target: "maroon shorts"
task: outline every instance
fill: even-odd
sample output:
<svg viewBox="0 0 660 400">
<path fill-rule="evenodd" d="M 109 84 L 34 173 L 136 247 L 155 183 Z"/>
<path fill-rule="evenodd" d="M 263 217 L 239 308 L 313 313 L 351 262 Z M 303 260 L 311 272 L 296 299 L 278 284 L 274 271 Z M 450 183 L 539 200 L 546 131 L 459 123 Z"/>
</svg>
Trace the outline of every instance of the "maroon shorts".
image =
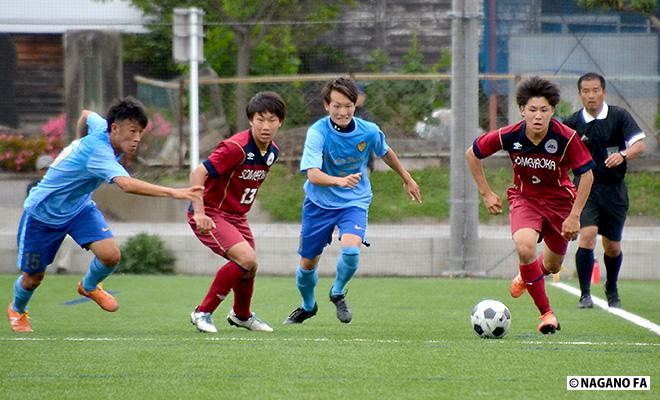
<svg viewBox="0 0 660 400">
<path fill-rule="evenodd" d="M 522 196 L 516 189 L 507 189 L 507 196 L 510 207 L 510 223 L 512 235 L 519 230 L 523 228 L 530 228 L 535 230 L 541 234 L 541 237 L 551 251 L 559 255 L 565 255 L 568 247 L 568 242 L 561 234 L 562 224 L 569 215 L 573 205 L 573 201 L 566 199 L 549 199 L 529 198 Z"/>
<path fill-rule="evenodd" d="M 248 223 L 246 215 L 231 214 L 216 210 L 211 210 L 207 209 L 205 212 L 215 223 L 215 228 L 208 234 L 202 234 L 197 230 L 192 211 L 188 213 L 188 222 L 198 239 L 215 253 L 227 259 L 225 252 L 235 245 L 243 241 L 247 241 L 253 249 L 255 248 L 253 235 Z"/>
</svg>

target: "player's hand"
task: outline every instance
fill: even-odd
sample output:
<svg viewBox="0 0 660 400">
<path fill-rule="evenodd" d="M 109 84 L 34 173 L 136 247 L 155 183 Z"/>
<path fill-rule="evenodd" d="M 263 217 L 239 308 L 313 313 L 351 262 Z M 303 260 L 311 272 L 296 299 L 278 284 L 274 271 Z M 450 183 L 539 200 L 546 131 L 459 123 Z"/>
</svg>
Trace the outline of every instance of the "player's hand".
<svg viewBox="0 0 660 400">
<path fill-rule="evenodd" d="M 404 189 L 409 196 L 410 196 L 411 200 L 416 201 L 419 203 L 422 203 L 422 199 L 420 190 L 418 184 L 412 178 L 408 181 L 405 181 L 403 185 Z"/>
<path fill-rule="evenodd" d="M 200 233 L 205 235 L 210 233 L 215 227 L 215 224 L 213 220 L 205 214 L 197 213 L 193 214 L 193 219 L 197 228 Z"/>
<path fill-rule="evenodd" d="M 561 233 L 563 237 L 567 240 L 571 241 L 576 239 L 578 235 L 580 229 L 580 225 L 579 216 L 568 215 L 570 216 L 562 223 L 562 228 Z"/>
<path fill-rule="evenodd" d="M 339 178 L 337 186 L 345 188 L 352 188 L 358 185 L 358 184 L 361 179 L 362 174 L 361 172 L 359 173 L 351 174 L 346 176 L 346 177 Z"/>
<path fill-rule="evenodd" d="M 482 196 L 483 203 L 487 210 L 491 215 L 497 215 L 502 213 L 502 203 L 500 197 L 496 193 L 491 191 Z"/>
</svg>

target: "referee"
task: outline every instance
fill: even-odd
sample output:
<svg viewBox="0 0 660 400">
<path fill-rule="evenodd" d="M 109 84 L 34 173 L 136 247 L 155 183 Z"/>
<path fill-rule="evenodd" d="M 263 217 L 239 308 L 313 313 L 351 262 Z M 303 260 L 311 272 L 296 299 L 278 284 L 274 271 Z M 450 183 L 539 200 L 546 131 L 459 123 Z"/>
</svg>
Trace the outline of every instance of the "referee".
<svg viewBox="0 0 660 400">
<path fill-rule="evenodd" d="M 580 222 L 579 248 L 576 253 L 576 265 L 581 291 L 581 296 L 578 304 L 578 308 L 593 308 L 593 303 L 590 292 L 591 279 L 597 235 L 601 234 L 607 277 L 604 289 L 610 308 L 621 308 L 621 303 L 617 288 L 617 281 L 622 262 L 621 240 L 623 228 L 629 206 L 627 188 L 624 181 L 628 161 L 640 156 L 645 150 L 645 135 L 631 116 L 625 109 L 605 103 L 606 89 L 606 82 L 603 76 L 590 71 L 578 79 L 578 94 L 584 107 L 569 117 L 564 123 L 577 131 L 581 139 L 589 150 L 595 163 L 593 184 L 590 195 L 581 215 Z"/>
</svg>

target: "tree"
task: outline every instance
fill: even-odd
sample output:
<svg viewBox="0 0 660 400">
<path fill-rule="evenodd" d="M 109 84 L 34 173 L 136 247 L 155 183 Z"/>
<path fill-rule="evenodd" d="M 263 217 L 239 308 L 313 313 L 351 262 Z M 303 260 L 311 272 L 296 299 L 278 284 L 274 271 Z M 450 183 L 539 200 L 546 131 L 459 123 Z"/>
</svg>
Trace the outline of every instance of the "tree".
<svg viewBox="0 0 660 400">
<path fill-rule="evenodd" d="M 639 13 L 649 18 L 656 30 L 660 31 L 660 19 L 656 16 L 659 6 L 657 0 L 578 0 L 577 4 L 582 7 L 589 9 L 600 9 L 606 11 L 615 11 Z"/>
<path fill-rule="evenodd" d="M 161 22 L 170 23 L 172 18 L 172 10 L 176 7 L 197 7 L 205 11 L 204 22 L 208 26 L 207 37 L 225 39 L 210 45 L 214 51 L 207 55 L 211 61 L 221 62 L 223 67 L 234 68 L 229 74 L 224 68 L 219 71 L 219 75 L 249 76 L 251 72 L 272 72 L 271 68 L 260 66 L 253 71 L 252 61 L 257 52 L 262 62 L 271 62 L 271 66 L 285 66 L 287 73 L 296 73 L 299 62 L 296 55 L 298 47 L 310 46 L 323 32 L 332 26 L 332 22 L 340 13 L 343 7 L 353 5 L 355 0 L 198 0 L 194 1 L 164 0 L 131 0 L 131 3 L 140 9 L 148 16 L 156 16 Z M 244 111 L 247 100 L 247 86 L 241 83 L 236 87 L 235 104 L 237 127 L 248 127 Z M 285 22 L 302 21 L 306 23 L 293 25 Z M 285 63 L 274 63 L 274 58 L 285 61 Z M 235 54 L 232 60 L 227 54 Z"/>
</svg>

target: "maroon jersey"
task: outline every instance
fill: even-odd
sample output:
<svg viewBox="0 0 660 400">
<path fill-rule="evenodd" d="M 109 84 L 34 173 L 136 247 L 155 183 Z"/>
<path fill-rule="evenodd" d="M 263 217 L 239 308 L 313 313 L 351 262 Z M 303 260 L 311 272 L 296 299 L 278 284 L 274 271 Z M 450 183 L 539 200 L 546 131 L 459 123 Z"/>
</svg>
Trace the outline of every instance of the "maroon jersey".
<svg viewBox="0 0 660 400">
<path fill-rule="evenodd" d="M 543 198 L 567 198 L 571 200 L 575 198 L 576 190 L 568 175 L 569 167 L 575 176 L 581 175 L 594 167 L 591 155 L 575 131 L 553 118 L 550 123 L 547 134 L 538 145 L 533 144 L 525 134 L 526 123 L 522 121 L 487 133 L 476 139 L 473 145 L 474 154 L 480 159 L 487 157 L 500 150 L 504 150 L 508 152 L 513 165 L 514 177 L 514 186 L 524 197 Z"/>
<path fill-rule="evenodd" d="M 255 200 L 258 189 L 267 176 L 270 168 L 279 156 L 279 147 L 272 141 L 264 155 L 262 155 L 249 130 L 238 133 L 220 142 L 212 154 L 203 163 L 208 171 L 208 176 L 206 180 L 203 199 L 206 208 L 212 208 L 235 214 L 247 214 Z"/>
</svg>

